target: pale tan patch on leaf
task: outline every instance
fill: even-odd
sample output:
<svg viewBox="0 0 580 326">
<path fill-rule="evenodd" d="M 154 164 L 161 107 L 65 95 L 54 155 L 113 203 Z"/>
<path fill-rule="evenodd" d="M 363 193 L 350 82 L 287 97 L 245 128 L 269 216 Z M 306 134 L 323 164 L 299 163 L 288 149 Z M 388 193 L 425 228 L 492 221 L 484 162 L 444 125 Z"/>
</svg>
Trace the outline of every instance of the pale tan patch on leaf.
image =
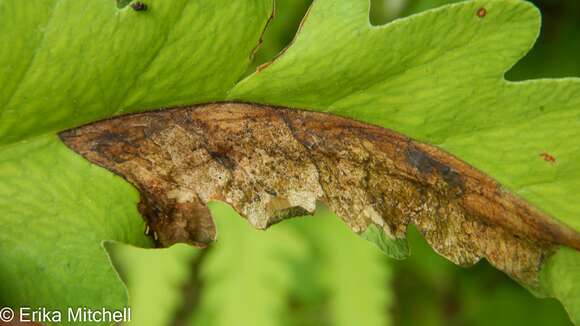
<svg viewBox="0 0 580 326">
<path fill-rule="evenodd" d="M 505 190 L 494 180 L 449 154 L 435 147 L 412 140 L 394 131 L 326 114 L 238 103 L 220 103 L 130 115 L 103 121 L 61 133 L 61 137 L 67 145 L 88 159 L 124 177 L 140 190 L 142 198 L 139 209 L 158 238 L 158 244 L 165 246 L 180 242 L 202 246 L 215 239 L 216 231 L 206 203 L 211 200 L 225 201 L 257 228 L 263 229 L 288 217 L 313 213 L 318 201 L 322 201 L 359 234 L 376 224 L 390 239 L 403 239 L 409 223 L 414 223 L 435 250 L 456 264 L 469 267 L 482 257 L 520 282 L 535 288 L 540 264 L 558 243 L 580 249 L 580 235 Z"/>
</svg>

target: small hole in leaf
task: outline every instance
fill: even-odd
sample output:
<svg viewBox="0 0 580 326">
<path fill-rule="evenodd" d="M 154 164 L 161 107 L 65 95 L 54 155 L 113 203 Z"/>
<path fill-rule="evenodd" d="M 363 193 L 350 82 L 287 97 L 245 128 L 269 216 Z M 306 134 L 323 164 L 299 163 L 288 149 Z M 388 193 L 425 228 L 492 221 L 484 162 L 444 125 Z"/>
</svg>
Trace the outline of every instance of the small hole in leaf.
<svg viewBox="0 0 580 326">
<path fill-rule="evenodd" d="M 487 11 L 486 8 L 482 7 L 483 8 L 478 9 L 477 13 L 476 13 L 479 18 L 483 18 L 487 15 Z"/>
</svg>

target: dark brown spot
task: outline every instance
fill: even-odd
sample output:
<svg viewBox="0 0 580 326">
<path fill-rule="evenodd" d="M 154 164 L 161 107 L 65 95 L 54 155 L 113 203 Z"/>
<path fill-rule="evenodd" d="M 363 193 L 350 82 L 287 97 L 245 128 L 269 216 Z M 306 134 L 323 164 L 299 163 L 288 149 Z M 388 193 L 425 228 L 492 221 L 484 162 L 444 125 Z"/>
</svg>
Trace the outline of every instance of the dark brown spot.
<svg viewBox="0 0 580 326">
<path fill-rule="evenodd" d="M 487 11 L 486 8 L 482 7 L 479 9 L 478 9 L 476 13 L 479 18 L 483 18 L 487 15 Z"/>
<path fill-rule="evenodd" d="M 550 154 L 546 152 L 544 152 L 539 155 L 543 160 L 552 164 L 552 165 L 556 163 L 556 158 Z"/>
<path fill-rule="evenodd" d="M 406 155 L 407 161 L 420 172 L 426 174 L 431 173 L 434 167 L 436 161 L 421 151 L 413 147 L 407 150 Z"/>
<path fill-rule="evenodd" d="M 227 168 L 227 169 L 231 170 L 235 168 L 235 162 L 226 155 L 220 152 L 209 152 L 210 156 L 220 164 Z"/>
<path fill-rule="evenodd" d="M 457 188 L 457 194 L 462 194 L 464 186 L 461 176 L 455 171 L 447 165 L 431 157 L 426 153 L 415 147 L 410 146 L 406 153 L 407 161 L 421 173 L 424 174 L 438 173 L 449 186 L 453 188 Z"/>
<path fill-rule="evenodd" d="M 149 8 L 148 7 L 145 3 L 141 2 L 135 2 L 130 4 L 131 8 L 135 11 L 145 11 Z"/>
</svg>

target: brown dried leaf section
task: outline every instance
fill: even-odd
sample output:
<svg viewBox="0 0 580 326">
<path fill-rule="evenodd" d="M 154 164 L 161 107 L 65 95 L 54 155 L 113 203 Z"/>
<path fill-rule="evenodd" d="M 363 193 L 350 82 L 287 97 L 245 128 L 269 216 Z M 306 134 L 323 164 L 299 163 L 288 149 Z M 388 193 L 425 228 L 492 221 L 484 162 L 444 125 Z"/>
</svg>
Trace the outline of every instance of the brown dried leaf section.
<svg viewBox="0 0 580 326">
<path fill-rule="evenodd" d="M 555 245 L 562 244 L 580 249 L 580 236 L 502 188 L 496 181 L 442 150 L 416 141 L 390 130 L 326 114 L 238 103 L 220 103 L 130 115 L 103 121 L 61 133 L 61 137 L 67 145 L 91 161 L 124 177 L 140 190 L 142 198 L 139 208 L 161 246 L 182 242 L 202 246 L 215 239 L 216 231 L 206 203 L 211 200 L 224 200 L 256 227 L 262 229 L 285 218 L 314 212 L 318 200 L 322 201 L 356 232 L 361 233 L 374 223 L 393 239 L 404 238 L 408 223 L 414 223 L 435 250 L 455 263 L 464 266 L 472 265 L 482 257 L 520 282 L 534 287 L 542 260 L 551 253 Z"/>
</svg>

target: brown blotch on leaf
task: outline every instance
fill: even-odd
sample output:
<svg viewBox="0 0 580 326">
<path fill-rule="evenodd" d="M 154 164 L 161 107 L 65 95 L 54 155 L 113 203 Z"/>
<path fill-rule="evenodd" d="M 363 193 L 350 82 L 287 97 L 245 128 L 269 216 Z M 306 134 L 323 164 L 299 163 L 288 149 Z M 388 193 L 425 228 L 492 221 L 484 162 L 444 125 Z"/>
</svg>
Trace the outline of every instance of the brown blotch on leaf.
<svg viewBox="0 0 580 326">
<path fill-rule="evenodd" d="M 476 13 L 476 14 L 479 18 L 483 18 L 487 15 L 487 11 L 486 8 L 482 7 L 483 8 L 478 9 Z"/>
<path fill-rule="evenodd" d="M 469 266 L 484 258 L 519 281 L 532 287 L 537 285 L 537 275 L 542 262 L 559 243 L 580 249 L 580 235 L 504 189 L 494 180 L 448 153 L 390 130 L 327 114 L 239 103 L 219 103 L 123 116 L 63 132 L 59 136 L 68 146 L 89 160 L 122 176 L 138 188 L 141 194 L 140 210 L 161 247 L 180 242 L 203 246 L 215 239 L 215 227 L 206 204 L 211 200 L 225 201 L 257 228 L 263 229 L 288 217 L 314 213 L 317 201 L 322 201 L 357 233 L 362 233 L 373 225 L 383 230 L 391 240 L 404 239 L 408 224 L 413 223 L 437 252 L 459 265 Z"/>
<path fill-rule="evenodd" d="M 550 154 L 546 152 L 544 152 L 539 155 L 544 161 L 548 162 L 553 165 L 556 163 L 556 158 Z"/>
</svg>

